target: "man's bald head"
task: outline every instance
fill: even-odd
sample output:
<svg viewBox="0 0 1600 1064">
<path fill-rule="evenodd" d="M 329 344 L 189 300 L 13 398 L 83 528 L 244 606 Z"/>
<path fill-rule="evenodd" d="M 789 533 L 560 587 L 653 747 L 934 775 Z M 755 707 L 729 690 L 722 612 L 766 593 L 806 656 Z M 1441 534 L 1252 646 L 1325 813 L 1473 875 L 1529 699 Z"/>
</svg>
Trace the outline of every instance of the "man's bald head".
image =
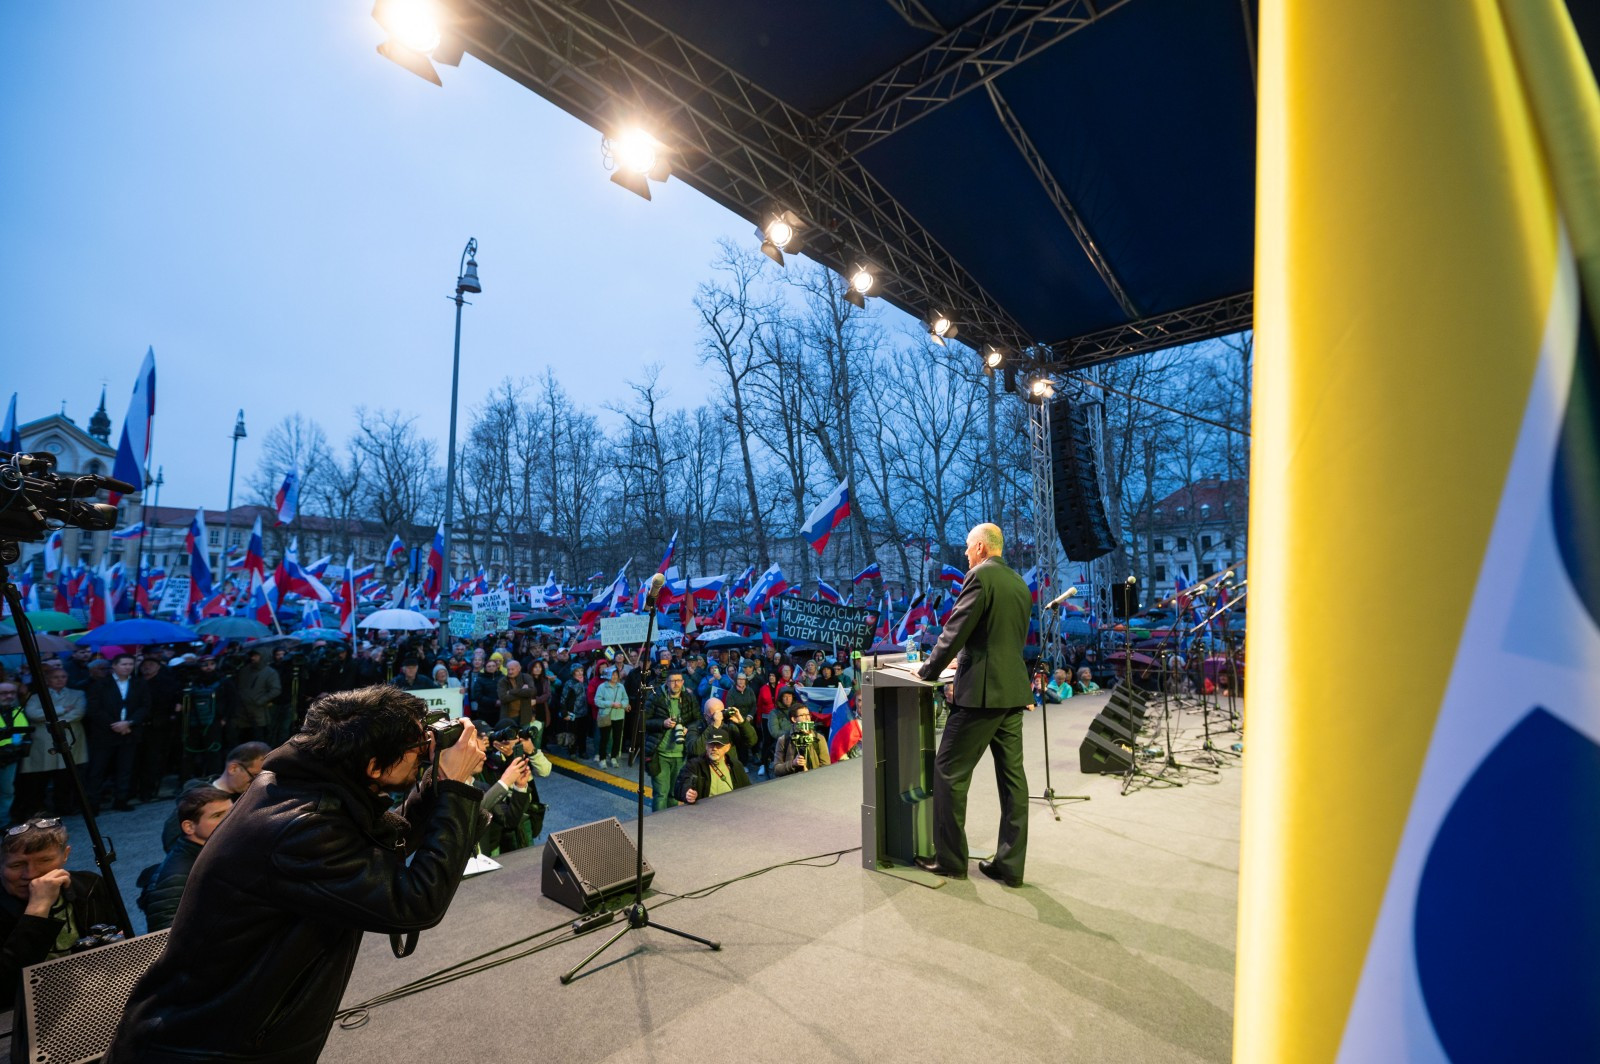
<svg viewBox="0 0 1600 1064">
<path fill-rule="evenodd" d="M 973 527 L 967 536 L 967 550 L 969 565 L 975 565 L 990 557 L 1000 557 L 1003 552 L 1003 533 L 997 525 L 990 523 L 982 523 Z"/>
</svg>

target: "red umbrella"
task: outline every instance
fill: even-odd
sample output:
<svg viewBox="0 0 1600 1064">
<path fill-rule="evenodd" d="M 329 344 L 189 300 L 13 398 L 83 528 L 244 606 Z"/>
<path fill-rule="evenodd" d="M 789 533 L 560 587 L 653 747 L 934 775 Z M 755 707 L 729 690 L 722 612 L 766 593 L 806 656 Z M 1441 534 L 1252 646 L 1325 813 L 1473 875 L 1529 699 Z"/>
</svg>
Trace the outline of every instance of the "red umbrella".
<svg viewBox="0 0 1600 1064">
<path fill-rule="evenodd" d="M 70 641 L 54 634 L 39 631 L 35 636 L 40 654 L 46 654 L 72 651 L 76 645 Z M 0 655 L 15 655 L 24 653 L 20 636 L 12 635 L 0 639 Z"/>
<path fill-rule="evenodd" d="M 569 648 L 572 652 L 579 653 L 591 652 L 600 649 L 603 644 L 599 638 L 587 638 L 573 645 Z"/>
</svg>

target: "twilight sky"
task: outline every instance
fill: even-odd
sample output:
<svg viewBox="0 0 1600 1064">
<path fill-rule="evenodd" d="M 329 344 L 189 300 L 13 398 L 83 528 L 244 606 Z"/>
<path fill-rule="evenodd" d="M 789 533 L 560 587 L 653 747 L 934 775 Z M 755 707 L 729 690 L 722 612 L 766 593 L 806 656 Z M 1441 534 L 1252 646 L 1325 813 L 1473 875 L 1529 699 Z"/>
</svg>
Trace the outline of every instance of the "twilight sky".
<svg viewBox="0 0 1600 1064">
<path fill-rule="evenodd" d="M 417 411 L 423 430 L 442 444 L 447 432 L 454 281 L 465 240 L 477 237 L 483 292 L 465 311 L 462 346 L 462 417 L 502 376 L 536 376 L 549 364 L 576 401 L 595 409 L 646 363 L 661 362 L 672 405 L 694 405 L 704 396 L 691 299 L 723 235 L 750 240 L 752 227 L 678 182 L 656 187 L 651 204 L 608 182 L 597 132 L 469 57 L 434 87 L 378 56 L 370 0 L 281 0 L 271 3 L 162 2 L 6 4 L 0 22 L 14 46 L 0 73 L 0 134 L 6 147 L 6 195 L 0 199 L 0 284 L 9 300 L 0 322 L 0 404 L 16 389 L 23 421 L 61 408 L 84 426 L 106 381 L 115 444 L 139 362 L 153 344 L 159 379 L 153 463 L 164 467 L 163 505 L 221 507 L 227 489 L 229 432 L 242 406 L 252 435 L 239 447 L 240 485 L 257 464 L 259 441 L 271 425 L 296 409 L 321 422 L 337 445 L 347 435 L 356 403 Z"/>
</svg>

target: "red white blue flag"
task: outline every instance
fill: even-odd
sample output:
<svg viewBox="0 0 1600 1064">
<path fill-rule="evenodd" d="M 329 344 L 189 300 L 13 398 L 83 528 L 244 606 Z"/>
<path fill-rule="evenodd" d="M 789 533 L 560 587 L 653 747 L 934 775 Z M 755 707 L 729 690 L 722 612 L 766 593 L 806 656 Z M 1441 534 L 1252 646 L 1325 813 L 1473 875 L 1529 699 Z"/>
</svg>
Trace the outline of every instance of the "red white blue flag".
<svg viewBox="0 0 1600 1064">
<path fill-rule="evenodd" d="M 442 523 L 437 527 L 436 534 L 430 547 L 422 591 L 428 601 L 437 602 L 443 590 L 444 568 L 444 544 L 443 527 Z"/>
<path fill-rule="evenodd" d="M 867 580 L 881 577 L 881 568 L 878 562 L 872 562 L 855 575 L 852 579 L 853 584 L 858 585 Z"/>
<path fill-rule="evenodd" d="M 665 553 L 656 571 L 657 574 L 669 575 L 668 570 L 671 565 L 675 550 L 678 534 L 675 530 L 666 548 Z"/>
<path fill-rule="evenodd" d="M 834 529 L 851 514 L 850 492 L 846 480 L 824 496 L 802 524 L 799 533 L 819 554 L 823 551 Z"/>
<path fill-rule="evenodd" d="M 291 469 L 278 489 L 274 498 L 277 525 L 281 526 L 290 524 L 295 520 L 298 506 L 299 477 L 298 469 Z"/>
<path fill-rule="evenodd" d="M 156 377 L 153 350 L 151 346 L 141 365 L 124 422 L 111 477 L 131 484 L 141 492 L 145 484 L 144 473 L 149 461 L 156 400 Z M 113 492 L 109 497 L 114 505 L 120 498 L 120 494 Z"/>
</svg>

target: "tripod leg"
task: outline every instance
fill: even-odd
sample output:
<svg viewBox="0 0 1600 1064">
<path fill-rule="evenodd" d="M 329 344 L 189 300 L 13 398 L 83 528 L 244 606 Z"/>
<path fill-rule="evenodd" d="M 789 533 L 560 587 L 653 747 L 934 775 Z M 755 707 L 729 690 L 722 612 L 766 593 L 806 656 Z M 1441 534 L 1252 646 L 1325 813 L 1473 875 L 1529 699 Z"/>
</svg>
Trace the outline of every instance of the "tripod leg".
<svg viewBox="0 0 1600 1064">
<path fill-rule="evenodd" d="M 713 951 L 720 951 L 721 947 L 719 942 L 691 934 L 675 928 L 652 921 L 649 926 L 653 928 L 706 946 Z"/>
<path fill-rule="evenodd" d="M 632 929 L 631 924 L 625 924 L 604 943 L 593 951 L 575 966 L 560 977 L 560 982 L 564 985 L 569 984 L 581 970 L 587 966 Z"/>
</svg>

